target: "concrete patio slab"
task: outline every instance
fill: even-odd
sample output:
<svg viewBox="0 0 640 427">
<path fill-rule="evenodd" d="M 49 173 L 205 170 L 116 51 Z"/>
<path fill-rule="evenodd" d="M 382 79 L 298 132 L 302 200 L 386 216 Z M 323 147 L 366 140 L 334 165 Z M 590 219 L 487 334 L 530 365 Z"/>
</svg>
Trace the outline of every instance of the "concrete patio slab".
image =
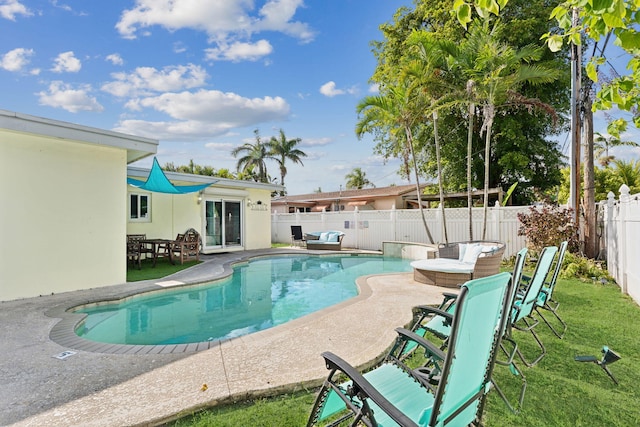
<svg viewBox="0 0 640 427">
<path fill-rule="evenodd" d="M 394 328 L 408 324 L 411 319 L 411 308 L 417 304 L 436 304 L 442 299 L 442 289 L 414 282 L 410 273 L 359 278 L 360 295 L 348 301 L 274 328 L 212 345 L 209 349 L 193 353 L 176 353 L 164 348 L 154 352 L 139 351 L 135 354 L 106 354 L 64 347 L 50 339 L 49 332 L 61 320 L 44 315 L 54 306 L 99 298 L 107 298 L 159 286 L 152 283 L 132 284 L 1 303 L 0 321 L 5 326 L 0 334 L 0 373 L 4 383 L 0 391 L 0 424 L 23 426 L 69 426 L 153 425 L 209 405 L 241 398 L 251 394 L 270 393 L 319 383 L 327 374 L 320 352 L 333 351 L 356 366 L 368 365 L 386 351 L 395 337 Z M 193 283 L 207 281 L 228 273 L 232 263 L 255 255 L 281 253 L 287 251 L 253 251 L 208 257 L 206 262 L 184 272 L 165 279 Z M 62 360 L 52 357 L 66 350 L 77 352 Z"/>
</svg>

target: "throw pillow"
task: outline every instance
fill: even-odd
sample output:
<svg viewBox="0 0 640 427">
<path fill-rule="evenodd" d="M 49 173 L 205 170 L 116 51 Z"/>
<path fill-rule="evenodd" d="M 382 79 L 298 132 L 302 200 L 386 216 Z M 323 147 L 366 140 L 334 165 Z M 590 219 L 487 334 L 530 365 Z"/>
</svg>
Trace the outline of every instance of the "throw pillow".
<svg viewBox="0 0 640 427">
<path fill-rule="evenodd" d="M 465 252 L 464 258 L 463 258 L 462 262 L 464 263 L 475 264 L 476 261 L 478 257 L 482 252 L 482 245 L 478 244 L 469 244 Z"/>
<path fill-rule="evenodd" d="M 328 241 L 330 232 L 321 232 L 320 235 L 319 240 L 322 241 Z"/>
<path fill-rule="evenodd" d="M 468 245 L 463 243 L 459 243 L 459 254 L 458 259 L 459 261 L 463 261 L 466 250 Z"/>
<path fill-rule="evenodd" d="M 494 246 L 490 246 L 482 245 L 482 253 L 491 253 L 495 252 L 498 248 L 498 246 L 492 245 Z"/>
</svg>

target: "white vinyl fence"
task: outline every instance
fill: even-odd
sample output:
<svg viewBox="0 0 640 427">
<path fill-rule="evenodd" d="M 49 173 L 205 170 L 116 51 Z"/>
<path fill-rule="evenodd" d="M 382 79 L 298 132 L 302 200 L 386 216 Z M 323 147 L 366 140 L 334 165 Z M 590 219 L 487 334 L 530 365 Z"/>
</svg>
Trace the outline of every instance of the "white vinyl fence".
<svg viewBox="0 0 640 427">
<path fill-rule="evenodd" d="M 610 274 L 615 278 L 623 293 L 630 295 L 636 302 L 640 304 L 640 194 L 630 195 L 630 188 L 624 184 L 620 189 L 620 197 L 616 201 L 614 194 L 609 192 L 607 202 L 601 202 L 603 225 L 604 250 L 606 251 L 607 268 Z"/>
<path fill-rule="evenodd" d="M 345 233 L 342 246 L 348 248 L 354 248 L 366 250 L 382 250 L 383 241 L 402 241 L 424 243 L 429 243 L 419 209 L 401 210 L 372 211 L 328 212 L 309 213 L 272 214 L 272 242 L 283 243 L 291 242 L 291 225 L 301 225 L 304 233 L 316 231 L 336 230 Z M 490 207 L 488 216 L 487 240 L 503 241 L 506 245 L 505 258 L 513 256 L 518 250 L 526 245 L 526 237 L 516 235 L 520 224 L 517 218 L 519 212 L 528 213 L 529 207 Z M 469 241 L 468 208 L 447 208 L 445 212 L 449 242 Z M 435 243 L 445 242 L 440 209 L 425 209 L 425 215 L 427 223 Z M 473 232 L 474 240 L 481 240 L 483 216 L 483 208 L 473 208 Z"/>
<path fill-rule="evenodd" d="M 383 241 L 396 241 L 429 243 L 419 210 L 393 210 L 367 211 L 272 214 L 272 242 L 291 243 L 291 225 L 301 225 L 304 232 L 338 230 L 345 233 L 342 247 L 381 251 Z M 609 193 L 608 200 L 599 203 L 602 237 L 601 246 L 606 255 L 607 269 L 621 288 L 622 292 L 629 295 L 640 304 L 640 194 L 630 195 L 628 186 L 624 185 L 620 188 L 620 196 L 617 201 L 613 193 Z M 529 213 L 529 207 L 489 207 L 487 240 L 503 241 L 506 245 L 504 257 L 509 258 L 526 245 L 526 238 L 516 235 L 520 224 L 517 218 L 518 212 Z M 445 212 L 449 242 L 469 240 L 467 208 L 448 208 Z M 440 209 L 425 209 L 427 224 L 436 243 L 445 242 Z M 483 208 L 473 208 L 473 233 L 475 241 L 481 239 Z"/>
</svg>

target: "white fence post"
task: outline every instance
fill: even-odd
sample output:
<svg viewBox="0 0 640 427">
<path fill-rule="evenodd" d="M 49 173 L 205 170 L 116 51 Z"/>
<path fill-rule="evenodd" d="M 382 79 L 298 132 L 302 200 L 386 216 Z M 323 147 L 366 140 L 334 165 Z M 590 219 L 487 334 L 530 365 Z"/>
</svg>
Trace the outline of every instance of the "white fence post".
<svg viewBox="0 0 640 427">
<path fill-rule="evenodd" d="M 618 244 L 617 237 L 615 231 L 617 229 L 614 223 L 615 195 L 610 190 L 607 195 L 607 202 L 606 207 L 604 244 L 606 248 L 606 253 L 607 269 L 612 276 L 618 279 L 618 252 L 617 248 Z"/>
<path fill-rule="evenodd" d="M 628 287 L 626 270 L 627 266 L 627 257 L 626 242 L 627 234 L 626 229 L 630 197 L 629 199 L 630 188 L 624 184 L 620 187 L 620 207 L 619 211 L 620 225 L 620 229 L 618 234 L 619 238 L 619 274 L 621 290 L 624 294 L 628 294 Z"/>
<path fill-rule="evenodd" d="M 357 208 L 357 205 L 354 210 L 354 214 L 355 234 L 355 248 L 358 249 L 360 248 L 360 241 L 361 233 L 362 233 L 359 221 L 359 216 L 360 218 L 358 206 Z"/>
<path fill-rule="evenodd" d="M 391 227 L 392 225 L 394 240 L 397 241 L 398 239 L 398 230 L 397 217 L 397 213 L 395 204 L 393 204 L 391 208 L 390 215 Z"/>
</svg>

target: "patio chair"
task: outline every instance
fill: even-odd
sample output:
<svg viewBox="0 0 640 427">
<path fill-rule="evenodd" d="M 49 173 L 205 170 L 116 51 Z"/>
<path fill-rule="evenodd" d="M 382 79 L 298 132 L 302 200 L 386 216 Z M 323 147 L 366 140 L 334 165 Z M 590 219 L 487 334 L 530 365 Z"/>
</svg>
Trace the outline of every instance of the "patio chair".
<svg viewBox="0 0 640 427">
<path fill-rule="evenodd" d="M 137 266 L 140 271 L 141 268 L 141 246 L 140 242 L 135 241 L 131 241 L 127 240 L 127 266 L 131 262 L 133 266 Z"/>
<path fill-rule="evenodd" d="M 304 247 L 306 244 L 306 240 L 302 231 L 302 227 L 299 225 L 291 225 L 291 242 L 292 246 L 299 246 Z"/>
<path fill-rule="evenodd" d="M 443 293 L 444 299 L 437 309 L 429 306 L 419 306 L 414 308 L 415 320 L 411 330 L 424 337 L 428 334 L 434 336 L 442 341 L 440 349 L 445 351 L 451 331 L 451 324 L 456 303 L 457 294 Z M 517 353 L 517 344 L 513 339 L 506 335 L 506 329 L 511 319 L 504 324 L 503 336 L 500 347 L 506 356 L 506 360 L 497 359 L 496 364 L 507 366 L 513 374 L 520 377 L 522 383 L 517 404 L 513 406 L 498 385 L 492 378 L 491 382 L 497 392 L 510 410 L 514 413 L 518 413 L 522 407 L 527 384 L 525 376 L 515 363 L 513 359 Z M 516 291 L 521 279 L 527 252 L 527 248 L 523 248 L 516 255 L 515 265 L 511 277 L 511 293 L 509 297 L 509 307 L 513 306 Z M 405 351 L 412 351 L 414 346 L 408 344 Z M 505 341 L 510 344 L 511 350 L 506 350 Z M 435 382 L 437 377 L 433 375 Z"/>
<path fill-rule="evenodd" d="M 183 234 L 178 234 L 176 240 L 169 243 L 172 259 L 180 259 L 180 263 L 183 264 L 185 260 L 196 259 L 194 260 L 199 260 L 199 256 L 201 245 L 201 240 L 200 235 L 194 228 L 190 228 Z"/>
<path fill-rule="evenodd" d="M 143 241 L 147 239 L 146 234 L 127 234 L 127 243 L 131 242 L 132 243 L 137 243 L 139 247 L 140 254 L 145 256 L 146 259 L 149 255 L 153 256 L 153 249 L 146 245 Z"/>
<path fill-rule="evenodd" d="M 558 314 L 559 302 L 553 299 L 553 293 L 564 259 L 568 244 L 568 241 L 563 241 L 560 245 L 553 274 L 550 280 L 544 283 L 535 306 L 535 310 L 540 317 L 544 322 L 558 338 L 562 339 L 567 329 L 567 325 Z M 555 317 L 562 327 L 562 332 L 560 332 L 550 323 L 548 319 L 544 317 L 541 310 L 548 311 Z"/>
<path fill-rule="evenodd" d="M 473 280 L 464 284 L 458 297 L 449 340 L 448 353 L 444 353 L 427 340 L 403 328 L 396 328 L 398 337 L 394 346 L 380 366 L 364 374 L 360 373 L 339 357 L 328 351 L 323 354 L 329 374 L 320 390 L 312 410 L 307 426 L 327 425 L 407 426 L 466 425 L 480 421 L 486 394 L 488 390 L 501 330 L 509 309 L 507 297 L 510 293 L 510 276 L 507 272 L 496 275 Z M 415 341 L 429 356 L 441 360 L 443 366 L 440 381 L 435 386 L 418 370 L 411 369 L 399 357 L 407 340 Z M 348 378 L 347 382 L 341 381 L 344 376 Z"/>
<path fill-rule="evenodd" d="M 537 303 L 539 294 L 546 278 L 551 268 L 554 258 L 559 248 L 552 246 L 548 246 L 543 249 L 539 257 L 533 274 L 530 280 L 524 289 L 518 291 L 513 307 L 512 320 L 507 328 L 507 337 L 512 339 L 512 330 L 513 328 L 523 331 L 527 331 L 531 333 L 539 347 L 541 351 L 540 355 L 532 361 L 527 361 L 520 349 L 515 349 L 521 360 L 529 367 L 535 366 L 544 356 L 546 352 L 544 345 L 533 328 L 540 322 L 532 316 L 532 314 Z"/>
</svg>

